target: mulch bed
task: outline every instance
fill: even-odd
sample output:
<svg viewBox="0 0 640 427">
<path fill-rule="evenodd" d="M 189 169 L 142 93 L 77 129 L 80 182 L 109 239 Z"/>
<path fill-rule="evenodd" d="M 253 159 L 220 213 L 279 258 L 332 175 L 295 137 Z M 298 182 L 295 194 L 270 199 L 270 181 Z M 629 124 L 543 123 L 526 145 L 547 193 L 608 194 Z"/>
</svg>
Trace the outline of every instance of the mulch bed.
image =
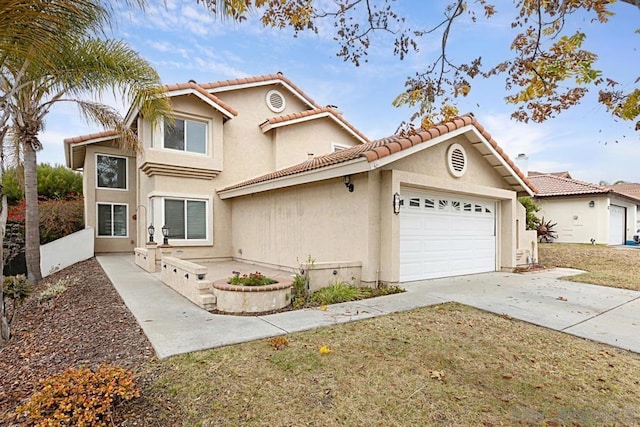
<svg viewBox="0 0 640 427">
<path fill-rule="evenodd" d="M 0 349 L 0 424 L 21 425 L 11 414 L 18 404 L 23 403 L 38 386 L 39 380 L 72 367 L 95 367 L 102 363 L 109 363 L 133 370 L 138 376 L 143 370 L 147 376 L 151 374 L 153 364 L 155 357 L 152 347 L 133 316 L 129 311 L 96 260 L 92 258 L 49 276 L 35 288 L 33 293 L 19 310 L 13 326 L 13 338 Z M 76 277 L 76 283 L 69 286 L 67 290 L 50 301 L 40 304 L 37 297 L 47 284 L 72 283 Z M 144 413 L 148 408 L 139 407 L 130 408 L 124 412 Z M 144 414 L 132 418 L 145 419 Z M 132 414 L 119 416 L 131 419 Z M 138 379 L 144 383 L 149 379 Z M 157 410 L 151 407 L 150 412 Z"/>
</svg>

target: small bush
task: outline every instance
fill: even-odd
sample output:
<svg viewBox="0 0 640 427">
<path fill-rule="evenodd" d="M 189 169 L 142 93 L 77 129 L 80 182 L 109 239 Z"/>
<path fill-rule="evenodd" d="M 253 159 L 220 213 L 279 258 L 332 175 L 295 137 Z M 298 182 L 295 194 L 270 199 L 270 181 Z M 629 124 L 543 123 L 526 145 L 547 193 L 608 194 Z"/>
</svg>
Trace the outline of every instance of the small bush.
<svg viewBox="0 0 640 427">
<path fill-rule="evenodd" d="M 263 275 L 259 272 L 251 273 L 248 275 L 244 274 L 241 277 L 239 272 L 234 271 L 233 276 L 229 279 L 229 283 L 233 285 L 242 286 L 263 286 L 273 284 L 278 282 Z"/>
<path fill-rule="evenodd" d="M 3 280 L 3 294 L 4 298 L 7 298 L 21 303 L 31 294 L 32 290 L 32 285 L 27 279 L 26 275 L 18 275 L 14 276 L 5 276 Z"/>
<path fill-rule="evenodd" d="M 357 300 L 363 297 L 361 289 L 357 287 L 344 282 L 337 282 L 330 286 L 322 288 L 312 294 L 310 299 L 313 304 L 321 305 L 325 305 Z"/>
<path fill-rule="evenodd" d="M 307 280 L 304 276 L 297 274 L 294 277 L 292 284 L 293 290 L 292 304 L 294 309 L 298 309 L 304 307 L 308 303 Z"/>
<path fill-rule="evenodd" d="M 50 300 L 63 293 L 67 290 L 67 286 L 61 283 L 57 283 L 52 285 L 47 286 L 38 296 L 39 303 L 43 303 Z"/>
<path fill-rule="evenodd" d="M 121 402 L 131 400 L 140 396 L 140 392 L 134 381 L 132 372 L 121 367 L 109 365 L 101 365 L 97 370 L 85 369 L 69 369 L 62 373 L 51 376 L 41 381 L 41 388 L 32 394 L 26 404 L 19 406 L 15 411 L 21 415 L 26 415 L 35 426 L 106 426 L 112 424 L 110 418 L 113 408 Z"/>
</svg>

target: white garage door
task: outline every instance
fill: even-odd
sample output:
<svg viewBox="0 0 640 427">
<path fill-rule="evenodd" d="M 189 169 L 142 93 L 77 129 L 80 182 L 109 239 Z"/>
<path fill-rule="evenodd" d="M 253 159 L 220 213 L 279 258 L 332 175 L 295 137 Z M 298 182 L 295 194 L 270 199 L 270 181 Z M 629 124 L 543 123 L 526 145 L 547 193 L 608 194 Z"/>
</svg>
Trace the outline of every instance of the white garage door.
<svg viewBox="0 0 640 427">
<path fill-rule="evenodd" d="M 400 214 L 400 282 L 494 271 L 496 270 L 496 217 L 495 213 L 496 203 L 490 200 L 473 199 L 462 196 L 447 195 L 437 195 L 412 191 L 404 191 L 401 197 L 402 203 Z"/>
<path fill-rule="evenodd" d="M 625 222 L 626 216 L 626 209 L 627 208 L 615 205 L 609 205 L 609 213 L 610 217 L 609 224 L 610 228 L 609 237 L 609 245 L 622 245 L 626 243 L 626 226 Z"/>
</svg>

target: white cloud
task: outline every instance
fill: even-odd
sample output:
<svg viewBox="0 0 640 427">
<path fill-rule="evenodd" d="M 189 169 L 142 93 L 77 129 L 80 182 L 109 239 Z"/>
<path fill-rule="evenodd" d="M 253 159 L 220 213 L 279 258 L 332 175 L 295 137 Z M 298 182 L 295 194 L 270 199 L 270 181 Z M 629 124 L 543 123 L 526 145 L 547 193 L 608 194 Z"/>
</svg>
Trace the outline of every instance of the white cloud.
<svg viewBox="0 0 640 427">
<path fill-rule="evenodd" d="M 514 158 L 520 153 L 526 154 L 530 157 L 537 153 L 543 152 L 547 147 L 547 141 L 551 132 L 542 126 L 531 123 L 527 124 L 513 121 L 508 114 L 487 114 L 478 118 L 479 121 L 493 137 L 500 146 L 510 157 Z"/>
</svg>

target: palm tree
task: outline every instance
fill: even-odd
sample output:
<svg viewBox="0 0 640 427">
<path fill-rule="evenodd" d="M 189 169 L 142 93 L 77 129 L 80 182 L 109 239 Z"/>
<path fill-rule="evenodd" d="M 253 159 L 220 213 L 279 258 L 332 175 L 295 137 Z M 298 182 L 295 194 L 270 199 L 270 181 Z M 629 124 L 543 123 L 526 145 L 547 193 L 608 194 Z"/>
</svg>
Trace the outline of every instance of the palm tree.
<svg viewBox="0 0 640 427">
<path fill-rule="evenodd" d="M 143 58 L 122 41 L 70 36 L 58 49 L 58 54 L 51 58 L 54 67 L 29 66 L 24 74 L 24 81 L 7 101 L 12 123 L 12 134 L 23 153 L 26 210 L 25 215 L 25 254 L 29 279 L 36 283 L 41 279 L 39 247 L 39 219 L 37 205 L 37 153 L 42 147 L 37 134 L 43 129 L 45 116 L 55 104 L 62 102 L 72 102 L 78 105 L 85 118 L 119 132 L 124 147 L 130 150 L 136 150 L 138 141 L 134 131 L 127 127 L 116 110 L 98 102 L 83 100 L 83 96 L 91 95 L 99 97 L 101 92 L 109 88 L 120 93 L 139 108 L 140 114 L 153 123 L 163 116 L 171 115 L 170 105 L 163 93 L 158 74 Z M 11 78 L 17 78 L 18 69 L 9 69 Z"/>
</svg>

